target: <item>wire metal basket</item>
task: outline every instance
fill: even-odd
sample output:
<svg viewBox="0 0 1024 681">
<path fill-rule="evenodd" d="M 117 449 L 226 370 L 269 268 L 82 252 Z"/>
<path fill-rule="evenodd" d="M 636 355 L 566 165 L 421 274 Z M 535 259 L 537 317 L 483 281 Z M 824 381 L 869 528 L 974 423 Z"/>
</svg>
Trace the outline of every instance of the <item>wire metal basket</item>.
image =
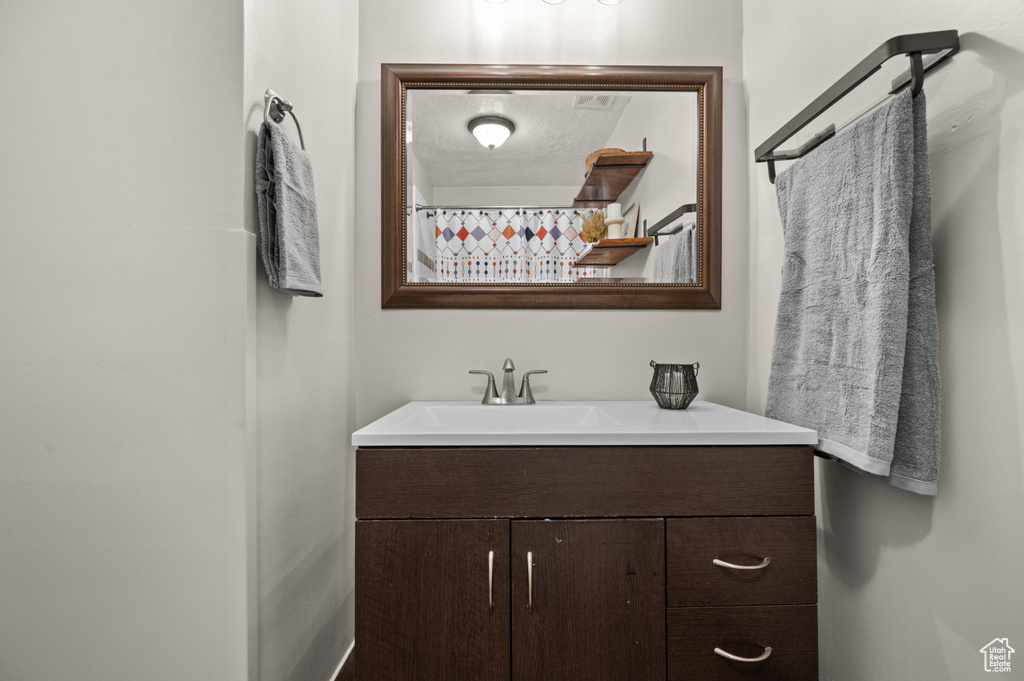
<svg viewBox="0 0 1024 681">
<path fill-rule="evenodd" d="M 660 364 L 651 360 L 650 364 L 654 369 L 650 390 L 660 408 L 678 410 L 687 408 L 699 392 L 696 378 L 699 368 L 699 363 L 687 364 Z"/>
</svg>

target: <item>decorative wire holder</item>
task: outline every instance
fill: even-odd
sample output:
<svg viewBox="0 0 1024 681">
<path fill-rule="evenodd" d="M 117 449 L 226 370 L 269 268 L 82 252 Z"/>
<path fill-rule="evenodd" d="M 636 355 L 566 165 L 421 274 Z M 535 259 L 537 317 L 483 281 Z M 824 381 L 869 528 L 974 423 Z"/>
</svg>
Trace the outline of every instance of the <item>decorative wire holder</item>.
<svg viewBox="0 0 1024 681">
<path fill-rule="evenodd" d="M 660 408 L 668 409 L 686 409 L 699 392 L 696 378 L 700 363 L 688 364 L 661 364 L 651 361 L 651 365 L 654 369 L 650 390 Z"/>
</svg>

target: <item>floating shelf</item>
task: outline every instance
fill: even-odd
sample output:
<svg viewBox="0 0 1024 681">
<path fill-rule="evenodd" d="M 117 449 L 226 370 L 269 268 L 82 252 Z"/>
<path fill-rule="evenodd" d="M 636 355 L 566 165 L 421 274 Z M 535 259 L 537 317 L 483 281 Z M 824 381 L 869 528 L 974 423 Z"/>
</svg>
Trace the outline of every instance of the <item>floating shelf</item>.
<svg viewBox="0 0 1024 681">
<path fill-rule="evenodd" d="M 603 207 L 616 201 L 622 192 L 636 176 L 650 161 L 654 152 L 626 152 L 606 154 L 598 157 L 573 203 L 573 207 Z"/>
<path fill-rule="evenodd" d="M 655 240 L 651 237 L 643 237 L 639 238 L 603 239 L 593 244 L 589 250 L 585 251 L 575 263 L 575 267 L 590 266 L 611 266 L 617 264 L 634 253 L 644 248 Z"/>
</svg>

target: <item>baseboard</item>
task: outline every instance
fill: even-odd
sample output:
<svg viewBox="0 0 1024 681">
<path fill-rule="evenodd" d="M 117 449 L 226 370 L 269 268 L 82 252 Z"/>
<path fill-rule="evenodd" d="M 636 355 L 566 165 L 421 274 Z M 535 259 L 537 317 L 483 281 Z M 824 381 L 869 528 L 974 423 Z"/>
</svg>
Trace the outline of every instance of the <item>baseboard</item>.
<svg viewBox="0 0 1024 681">
<path fill-rule="evenodd" d="M 332 677 L 332 681 L 354 681 L 355 677 L 354 648 L 354 640 L 348 648 L 343 657 L 336 671 Z"/>
</svg>

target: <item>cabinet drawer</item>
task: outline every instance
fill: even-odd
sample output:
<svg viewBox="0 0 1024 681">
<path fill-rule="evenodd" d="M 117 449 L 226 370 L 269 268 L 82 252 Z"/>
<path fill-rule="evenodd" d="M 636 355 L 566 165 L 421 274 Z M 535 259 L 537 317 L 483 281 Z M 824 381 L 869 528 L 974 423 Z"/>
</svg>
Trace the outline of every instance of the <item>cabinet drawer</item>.
<svg viewBox="0 0 1024 681">
<path fill-rule="evenodd" d="M 731 681 L 735 680 L 780 681 L 808 681 L 818 678 L 816 605 L 795 606 L 743 606 L 688 608 L 669 608 L 667 622 L 668 644 L 668 681 Z M 740 657 L 754 658 L 764 654 L 767 647 L 772 647 L 770 655 L 762 661 L 754 662 L 733 661 L 714 652 L 716 648 Z"/>
<path fill-rule="evenodd" d="M 667 522 L 667 604 L 671 606 L 807 604 L 816 602 L 816 532 L 814 516 L 787 517 L 693 518 L 672 519 Z M 739 566 L 753 567 L 762 565 L 768 557 L 770 562 L 759 569 L 740 569 L 714 564 L 715 559 Z"/>
<path fill-rule="evenodd" d="M 407 448 L 360 448 L 357 452 L 356 485 L 356 518 L 578 517 L 756 516 L 813 514 L 813 455 L 809 446 L 693 447 L 663 447 Z"/>
</svg>

